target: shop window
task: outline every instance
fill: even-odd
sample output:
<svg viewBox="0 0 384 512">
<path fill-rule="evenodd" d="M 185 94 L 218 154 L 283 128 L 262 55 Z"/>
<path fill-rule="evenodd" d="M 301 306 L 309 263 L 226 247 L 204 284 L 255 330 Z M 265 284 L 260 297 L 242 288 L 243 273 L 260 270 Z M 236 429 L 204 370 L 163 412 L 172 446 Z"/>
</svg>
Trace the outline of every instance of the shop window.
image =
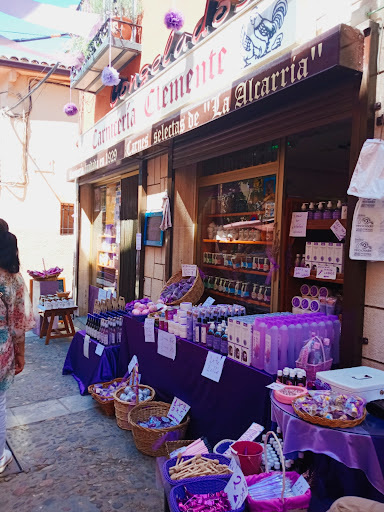
<svg viewBox="0 0 384 512">
<path fill-rule="evenodd" d="M 202 165 L 202 175 L 207 176 L 229 171 L 237 170 L 277 161 L 278 153 L 278 141 L 271 141 L 266 143 L 265 143 L 218 157 L 217 157 L 204 161 Z"/>
<path fill-rule="evenodd" d="M 60 235 L 70 235 L 74 234 L 74 204 L 61 203 L 60 228 Z"/>
</svg>

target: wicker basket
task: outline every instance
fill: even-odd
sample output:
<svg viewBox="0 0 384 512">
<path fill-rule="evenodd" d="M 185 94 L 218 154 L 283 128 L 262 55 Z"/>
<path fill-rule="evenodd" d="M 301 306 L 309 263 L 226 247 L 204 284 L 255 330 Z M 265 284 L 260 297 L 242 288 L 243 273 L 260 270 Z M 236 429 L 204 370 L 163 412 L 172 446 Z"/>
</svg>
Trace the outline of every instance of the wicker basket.
<svg viewBox="0 0 384 512">
<path fill-rule="evenodd" d="M 188 292 L 181 298 L 175 301 L 168 304 L 172 306 L 181 304 L 181 302 L 190 302 L 193 304 L 197 304 L 204 292 L 204 285 L 200 275 L 198 268 L 196 278 L 194 283 Z M 161 293 L 170 285 L 173 283 L 179 282 L 182 278 L 182 271 L 179 271 L 172 276 L 166 283 Z"/>
<path fill-rule="evenodd" d="M 159 429 L 152 429 L 138 425 L 138 422 L 146 421 L 152 416 L 167 416 L 171 405 L 163 402 L 152 402 L 139 404 L 131 409 L 128 415 L 128 421 L 131 425 L 134 441 L 137 449 L 144 454 L 156 457 L 162 456 L 166 456 L 166 441 L 177 440 L 182 439 L 185 435 L 187 427 L 189 423 L 189 415 L 180 425 Z"/>
<path fill-rule="evenodd" d="M 349 428 L 354 427 L 360 424 L 365 420 L 367 412 L 364 408 L 364 412 L 363 417 L 352 420 L 342 420 L 330 419 L 322 417 L 316 416 L 312 416 L 307 413 L 296 407 L 295 403 L 293 401 L 292 405 L 294 410 L 299 417 L 306 421 L 316 425 L 333 428 Z"/>
<path fill-rule="evenodd" d="M 123 378 L 117 378 L 110 381 L 104 383 L 94 384 L 88 386 L 88 391 L 90 395 L 91 393 L 92 398 L 96 400 L 100 406 L 100 408 L 106 415 L 111 416 L 115 416 L 115 411 L 114 400 L 113 396 L 109 398 L 104 398 L 99 396 L 95 391 L 95 386 L 101 384 L 102 388 L 106 388 L 114 382 L 122 383 Z M 126 385 L 126 381 L 124 381 L 124 386 Z"/>
<path fill-rule="evenodd" d="M 120 388 L 113 395 L 114 399 L 114 403 L 115 413 L 117 424 L 121 429 L 126 430 L 131 430 L 131 427 L 128 421 L 128 414 L 131 409 L 137 405 L 136 402 L 128 402 L 120 400 L 119 396 L 123 393 L 124 389 Z M 152 387 L 145 385 L 139 385 L 139 389 L 148 389 L 151 391 L 151 395 L 144 401 L 139 403 L 149 402 L 153 400 L 155 396 L 155 391 Z"/>
<path fill-rule="evenodd" d="M 55 281 L 59 277 L 60 273 L 56 274 L 55 274 L 48 277 L 33 277 L 32 279 L 36 281 Z"/>
</svg>

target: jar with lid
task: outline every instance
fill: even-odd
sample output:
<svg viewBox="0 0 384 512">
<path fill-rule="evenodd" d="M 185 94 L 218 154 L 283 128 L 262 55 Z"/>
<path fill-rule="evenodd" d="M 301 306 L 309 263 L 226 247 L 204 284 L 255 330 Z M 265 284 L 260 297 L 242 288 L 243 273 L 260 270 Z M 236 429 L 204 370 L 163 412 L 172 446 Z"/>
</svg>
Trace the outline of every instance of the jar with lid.
<svg viewBox="0 0 384 512">
<path fill-rule="evenodd" d="M 248 269 L 252 269 L 253 267 L 253 257 L 251 256 L 247 256 L 246 259 L 246 268 Z"/>
<path fill-rule="evenodd" d="M 253 258 L 252 267 L 253 270 L 258 270 L 258 257 L 254 256 Z"/>
<path fill-rule="evenodd" d="M 250 230 L 248 229 L 244 229 L 244 233 L 243 236 L 244 236 L 243 240 L 247 240 L 245 241 L 249 240 Z"/>
<path fill-rule="evenodd" d="M 271 302 L 271 288 L 270 286 L 266 286 L 265 288 L 264 295 L 264 302 L 269 305 Z"/>
<path fill-rule="evenodd" d="M 231 294 L 235 294 L 235 289 L 236 281 L 234 280 L 230 280 L 229 283 L 229 293 Z"/>
<path fill-rule="evenodd" d="M 241 255 L 237 253 L 233 256 L 232 257 L 232 265 L 233 269 L 236 269 L 240 268 L 241 262 Z"/>
<path fill-rule="evenodd" d="M 259 302 L 263 302 L 264 298 L 264 286 L 260 286 L 259 291 L 258 289 L 258 294 L 257 299 Z"/>
<path fill-rule="evenodd" d="M 240 296 L 241 294 L 241 290 L 242 282 L 240 281 L 236 281 L 235 288 L 235 294 L 236 296 Z"/>
<path fill-rule="evenodd" d="M 214 284 L 213 289 L 217 291 L 219 286 L 219 282 L 220 278 L 219 277 L 215 277 L 214 280 Z"/>
<path fill-rule="evenodd" d="M 253 291 L 252 289 L 251 297 L 253 300 L 257 300 L 258 294 L 259 285 L 256 282 L 253 286 Z"/>
<path fill-rule="evenodd" d="M 263 268 L 263 272 L 269 272 L 270 268 L 270 263 L 268 258 L 266 258 L 264 259 Z"/>
<path fill-rule="evenodd" d="M 250 296 L 251 287 L 251 283 L 244 282 L 242 288 L 241 296 L 244 298 L 249 298 Z"/>
<path fill-rule="evenodd" d="M 241 267 L 242 269 L 246 269 L 247 267 L 247 258 L 245 254 L 242 254 L 241 259 Z"/>
</svg>

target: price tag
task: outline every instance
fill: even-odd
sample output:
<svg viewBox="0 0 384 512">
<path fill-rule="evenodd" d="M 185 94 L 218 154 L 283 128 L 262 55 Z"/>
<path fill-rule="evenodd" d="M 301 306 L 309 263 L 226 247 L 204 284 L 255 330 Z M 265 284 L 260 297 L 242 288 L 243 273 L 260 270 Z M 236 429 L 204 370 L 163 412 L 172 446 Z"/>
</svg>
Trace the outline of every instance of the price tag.
<svg viewBox="0 0 384 512">
<path fill-rule="evenodd" d="M 332 226 L 330 228 L 338 239 L 340 241 L 344 239 L 346 235 L 346 230 L 339 220 L 336 220 Z"/>
<path fill-rule="evenodd" d="M 162 355 L 175 361 L 176 353 L 176 335 L 160 330 L 158 332 L 158 345 L 157 350 L 158 354 Z"/>
<path fill-rule="evenodd" d="M 300 496 L 304 494 L 310 487 L 309 485 L 302 475 L 301 475 L 294 485 L 292 486 L 292 490 L 295 496 Z"/>
<path fill-rule="evenodd" d="M 153 318 L 146 318 L 144 324 L 144 326 L 145 342 L 150 343 L 154 343 L 155 341 L 155 336 L 154 327 L 155 319 Z"/>
<path fill-rule="evenodd" d="M 317 268 L 317 272 L 316 277 L 318 278 L 330 280 L 335 280 L 336 278 L 336 274 L 337 270 L 335 266 L 326 264 L 321 264 L 319 263 Z"/>
<path fill-rule="evenodd" d="M 98 342 L 95 350 L 95 353 L 96 355 L 101 356 L 103 353 L 105 348 L 104 345 L 103 345 L 99 343 Z"/>
<path fill-rule="evenodd" d="M 208 351 L 204 367 L 201 374 L 203 376 L 218 383 L 220 380 L 223 368 L 224 363 L 226 359 L 226 356 L 215 353 L 216 352 Z"/>
<path fill-rule="evenodd" d="M 85 335 L 83 345 L 83 355 L 87 358 L 89 359 L 89 353 L 90 337 L 89 335 Z"/>
<path fill-rule="evenodd" d="M 191 407 L 176 396 L 173 400 L 172 404 L 167 416 L 171 419 L 175 421 L 176 421 L 178 425 L 183 419 Z"/>
<path fill-rule="evenodd" d="M 227 493 L 229 502 L 230 502 L 232 510 L 235 510 L 240 508 L 246 499 L 248 494 L 248 487 L 243 473 L 240 468 L 237 464 L 234 459 L 232 459 L 229 467 L 233 472 L 233 473 L 224 490 Z"/>
<path fill-rule="evenodd" d="M 290 230 L 289 236 L 294 237 L 306 237 L 306 230 L 307 226 L 308 212 L 293 212 L 291 221 Z"/>
<path fill-rule="evenodd" d="M 204 303 L 203 302 L 203 307 L 208 307 L 212 305 L 215 301 L 216 300 L 211 297 L 208 297 Z"/>
<path fill-rule="evenodd" d="M 265 386 L 268 388 L 274 390 L 280 390 L 286 387 L 284 386 L 286 385 L 276 382 L 274 382 L 269 385 Z"/>
<path fill-rule="evenodd" d="M 136 249 L 137 251 L 141 251 L 142 247 L 142 235 L 141 233 L 137 233 L 136 236 Z"/>
<path fill-rule="evenodd" d="M 295 267 L 294 272 L 294 277 L 299 278 L 305 278 L 310 276 L 310 268 L 308 267 Z"/>
<path fill-rule="evenodd" d="M 183 264 L 182 267 L 182 276 L 185 277 L 196 276 L 197 270 L 197 266 L 195 265 L 191 265 Z"/>
<path fill-rule="evenodd" d="M 138 364 L 138 359 L 136 355 L 134 355 L 131 360 L 128 366 L 128 373 L 130 374 L 132 371 L 135 365 Z"/>
</svg>

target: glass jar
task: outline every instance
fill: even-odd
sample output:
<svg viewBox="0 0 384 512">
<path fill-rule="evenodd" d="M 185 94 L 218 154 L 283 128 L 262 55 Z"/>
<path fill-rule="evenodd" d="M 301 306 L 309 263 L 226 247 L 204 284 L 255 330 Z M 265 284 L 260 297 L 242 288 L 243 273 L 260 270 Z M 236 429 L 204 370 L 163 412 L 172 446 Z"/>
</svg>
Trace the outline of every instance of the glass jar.
<svg viewBox="0 0 384 512">
<path fill-rule="evenodd" d="M 219 283 L 220 278 L 219 277 L 215 277 L 214 279 L 214 283 L 213 288 L 214 290 L 218 291 Z"/>
<path fill-rule="evenodd" d="M 230 280 L 229 285 L 229 293 L 233 295 L 235 294 L 235 289 L 236 281 L 234 280 Z"/>
<path fill-rule="evenodd" d="M 258 292 L 259 285 L 256 282 L 253 286 L 252 293 L 251 292 L 251 297 L 253 300 L 257 300 Z"/>
<path fill-rule="evenodd" d="M 264 286 L 260 286 L 260 287 L 258 291 L 257 301 L 262 302 L 264 301 Z"/>
<path fill-rule="evenodd" d="M 241 291 L 242 283 L 241 281 L 236 281 L 235 288 L 235 294 L 236 296 L 240 296 L 241 295 Z"/>
</svg>

